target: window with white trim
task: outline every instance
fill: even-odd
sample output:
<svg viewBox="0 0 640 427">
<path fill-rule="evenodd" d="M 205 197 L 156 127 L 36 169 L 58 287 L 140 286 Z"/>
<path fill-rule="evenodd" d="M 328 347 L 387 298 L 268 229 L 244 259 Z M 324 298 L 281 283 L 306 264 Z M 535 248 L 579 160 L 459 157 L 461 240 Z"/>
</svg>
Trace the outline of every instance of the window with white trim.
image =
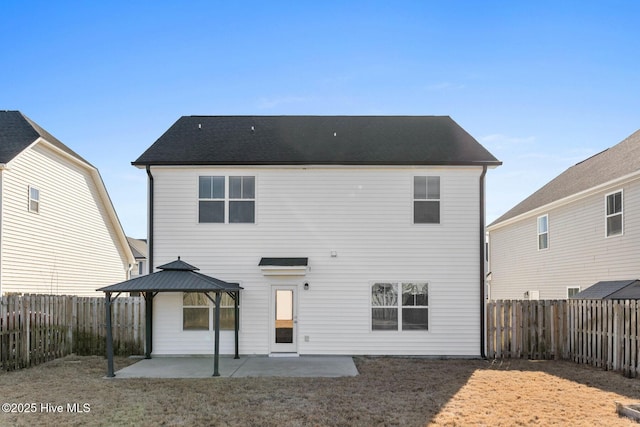
<svg viewBox="0 0 640 427">
<path fill-rule="evenodd" d="M 205 294 L 196 292 L 185 293 L 183 295 L 183 330 L 210 330 L 209 301 Z"/>
<path fill-rule="evenodd" d="M 198 223 L 255 223 L 255 176 L 229 176 L 227 181 L 227 176 L 199 176 L 198 215 Z"/>
<path fill-rule="evenodd" d="M 440 176 L 415 176 L 413 186 L 414 224 L 440 224 Z"/>
<path fill-rule="evenodd" d="M 229 176 L 229 223 L 255 223 L 255 177 L 251 176 Z"/>
<path fill-rule="evenodd" d="M 183 295 L 183 330 L 215 330 L 215 305 L 204 293 L 196 292 L 185 292 Z M 222 293 L 220 307 L 220 330 L 235 330 L 235 304 L 233 299 L 228 293 Z M 215 298 L 215 294 L 211 294 L 211 298 Z"/>
<path fill-rule="evenodd" d="M 371 308 L 372 330 L 391 330 L 395 331 L 420 330 L 428 330 L 428 283 L 424 282 L 381 282 L 371 285 Z"/>
<path fill-rule="evenodd" d="M 537 218 L 537 230 L 538 250 L 547 249 L 549 245 L 548 226 L 548 215 L 544 215 Z"/>
<path fill-rule="evenodd" d="M 606 210 L 605 214 L 606 228 L 606 236 L 609 237 L 623 234 L 623 193 L 621 189 L 620 191 L 606 195 L 605 198 Z"/>
<path fill-rule="evenodd" d="M 39 191 L 36 187 L 30 186 L 28 188 L 28 208 L 29 212 L 39 213 L 39 208 L 40 198 Z"/>
<path fill-rule="evenodd" d="M 226 181 L 224 176 L 199 176 L 199 223 L 225 223 L 225 183 Z"/>
</svg>

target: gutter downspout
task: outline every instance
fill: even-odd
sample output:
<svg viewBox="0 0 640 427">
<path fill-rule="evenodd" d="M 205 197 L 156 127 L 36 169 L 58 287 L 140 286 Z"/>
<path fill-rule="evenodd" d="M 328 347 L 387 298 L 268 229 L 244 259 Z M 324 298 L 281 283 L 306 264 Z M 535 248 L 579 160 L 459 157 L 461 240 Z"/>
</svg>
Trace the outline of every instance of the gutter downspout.
<svg viewBox="0 0 640 427">
<path fill-rule="evenodd" d="M 483 165 L 483 169 L 480 178 L 480 182 L 479 197 L 480 201 L 479 212 L 480 219 L 479 223 L 480 233 L 480 354 L 483 359 L 486 359 L 485 344 L 485 272 L 485 176 L 487 172 L 487 165 Z"/>
<path fill-rule="evenodd" d="M 148 229 L 147 238 L 148 274 L 152 274 L 154 270 L 153 257 L 153 245 L 154 215 L 154 178 L 152 174 L 151 175 L 150 165 L 146 165 L 146 171 L 149 179 L 148 186 Z"/>
<path fill-rule="evenodd" d="M 153 255 L 154 205 L 154 179 L 150 169 L 150 165 L 146 165 L 146 171 L 149 179 L 148 186 L 148 227 L 147 240 L 148 274 L 152 274 L 154 269 L 153 259 Z M 153 292 L 147 290 L 144 295 L 145 299 L 145 335 L 146 339 L 145 346 L 145 358 L 150 360 L 152 351 L 152 331 L 153 327 L 152 323 L 153 309 Z"/>
</svg>

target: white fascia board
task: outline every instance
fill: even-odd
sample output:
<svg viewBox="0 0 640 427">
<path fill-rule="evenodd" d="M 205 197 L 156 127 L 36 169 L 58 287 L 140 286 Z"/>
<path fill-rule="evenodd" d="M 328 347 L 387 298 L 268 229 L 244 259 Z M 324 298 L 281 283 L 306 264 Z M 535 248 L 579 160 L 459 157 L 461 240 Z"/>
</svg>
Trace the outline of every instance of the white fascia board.
<svg viewBox="0 0 640 427">
<path fill-rule="evenodd" d="M 260 266 L 261 271 L 264 276 L 305 276 L 307 272 L 309 266 Z"/>
</svg>

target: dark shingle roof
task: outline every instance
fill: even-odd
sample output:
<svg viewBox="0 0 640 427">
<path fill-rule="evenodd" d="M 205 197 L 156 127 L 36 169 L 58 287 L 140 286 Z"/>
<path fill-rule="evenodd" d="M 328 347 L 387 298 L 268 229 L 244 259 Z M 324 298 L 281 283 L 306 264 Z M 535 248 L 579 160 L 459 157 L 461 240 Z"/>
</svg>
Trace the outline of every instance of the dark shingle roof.
<svg viewBox="0 0 640 427">
<path fill-rule="evenodd" d="M 589 189 L 640 170 L 640 129 L 618 144 L 595 155 L 571 167 L 494 221 L 491 226 L 556 201 Z"/>
<path fill-rule="evenodd" d="M 449 117 L 443 116 L 183 116 L 173 125 L 148 149 L 135 161 L 133 165 L 296 165 L 301 164 L 382 165 L 497 165 L 502 164 L 470 135 Z"/>
<path fill-rule="evenodd" d="M 601 281 L 578 293 L 572 296 L 571 299 L 640 299 L 640 280 L 632 280 L 610 281 Z"/>
<path fill-rule="evenodd" d="M 6 164 L 40 137 L 41 137 L 57 148 L 85 163 L 91 164 L 84 159 L 30 119 L 18 111 L 0 111 L 0 163 Z"/>
<path fill-rule="evenodd" d="M 112 292 L 196 292 L 237 291 L 243 288 L 236 283 L 231 283 L 196 272 L 199 269 L 179 259 L 159 267 L 158 268 L 162 270 L 144 276 L 140 276 L 123 282 L 97 289 L 97 291 Z"/>
</svg>

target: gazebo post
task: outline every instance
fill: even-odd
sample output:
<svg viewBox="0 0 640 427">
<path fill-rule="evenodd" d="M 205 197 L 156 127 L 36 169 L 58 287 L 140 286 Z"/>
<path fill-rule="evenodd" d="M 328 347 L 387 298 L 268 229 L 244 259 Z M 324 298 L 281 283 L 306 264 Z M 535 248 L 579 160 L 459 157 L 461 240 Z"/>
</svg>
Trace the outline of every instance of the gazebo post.
<svg viewBox="0 0 640 427">
<path fill-rule="evenodd" d="M 111 292 L 105 292 L 105 297 L 106 305 L 105 303 L 106 319 L 106 342 L 107 362 L 108 360 L 107 369 L 107 377 L 111 378 L 115 377 L 114 368 L 113 358 L 114 354 L 113 349 L 112 321 L 111 304 Z"/>
<path fill-rule="evenodd" d="M 152 319 L 153 297 L 153 291 L 147 291 L 144 293 L 145 297 L 145 359 L 151 359 L 152 345 Z"/>
<path fill-rule="evenodd" d="M 215 298 L 215 336 L 214 340 L 215 344 L 214 357 L 214 371 L 213 376 L 220 376 L 219 369 L 219 342 L 220 320 L 220 312 L 221 296 L 221 292 L 217 290 Z"/>
<path fill-rule="evenodd" d="M 235 355 L 234 359 L 239 359 L 239 302 L 240 294 L 238 290 L 235 294 L 234 302 L 235 304 L 234 310 L 235 316 L 235 326 L 234 330 L 235 336 Z"/>
</svg>

